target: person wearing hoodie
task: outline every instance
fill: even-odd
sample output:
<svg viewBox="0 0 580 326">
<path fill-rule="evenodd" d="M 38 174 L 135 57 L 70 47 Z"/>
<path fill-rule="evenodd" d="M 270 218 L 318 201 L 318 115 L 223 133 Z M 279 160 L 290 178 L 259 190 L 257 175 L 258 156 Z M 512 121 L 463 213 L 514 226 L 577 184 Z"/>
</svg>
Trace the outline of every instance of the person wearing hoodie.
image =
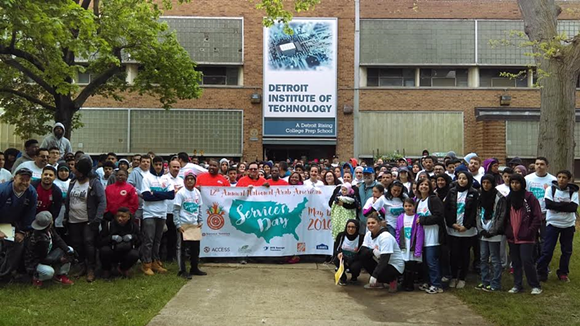
<svg viewBox="0 0 580 326">
<path fill-rule="evenodd" d="M 514 287 L 507 292 L 514 294 L 523 291 L 523 273 L 525 272 L 528 284 L 532 289 L 531 294 L 536 295 L 543 293 L 541 287 L 534 262 L 534 247 L 536 240 L 538 231 L 542 222 L 542 216 L 541 207 L 539 202 L 532 192 L 526 191 L 526 179 L 522 176 L 518 174 L 513 174 L 510 179 L 510 193 L 507 198 L 507 217 L 505 223 L 505 233 L 509 246 L 512 263 L 514 279 Z"/>
<path fill-rule="evenodd" d="M 359 235 L 360 224 L 358 220 L 354 219 L 349 219 L 346 224 L 343 232 L 338 233 L 335 239 L 334 246 L 334 262 L 337 268 L 340 266 L 340 260 L 343 260 L 345 271 L 339 281 L 339 285 L 343 286 L 347 285 L 347 271 L 350 271 L 351 275 L 351 283 L 357 282 L 359 276 L 362 268 L 362 264 L 358 256 L 359 251 L 362 246 L 364 238 L 360 233 Z"/>
<path fill-rule="evenodd" d="M 138 208 L 139 204 L 139 199 L 136 188 L 127 182 L 127 171 L 123 170 L 118 170 L 115 184 L 108 185 L 105 189 L 107 204 L 105 216 L 107 220 L 112 221 L 119 208 L 123 207 L 128 208 L 132 216 L 134 215 Z"/>
<path fill-rule="evenodd" d="M 106 207 L 106 198 L 104 189 L 100 181 L 95 175 L 91 173 L 92 163 L 90 158 L 82 157 L 75 163 L 75 172 L 76 178 L 70 182 L 68 191 L 65 201 L 65 209 L 64 222 L 68 227 L 70 243 L 75 250 L 79 255 L 79 261 L 81 265 L 80 275 L 86 274 L 86 279 L 89 283 L 95 280 L 94 270 L 96 266 L 96 240 Z"/>
<path fill-rule="evenodd" d="M 30 139 L 25 142 L 24 147 L 25 145 L 25 150 L 21 157 L 18 158 L 14 163 L 10 171 L 14 174 L 17 170 L 19 165 L 25 162 L 29 161 L 33 161 L 37 151 L 40 147 L 38 141 L 35 139 Z"/>
<path fill-rule="evenodd" d="M 139 258 L 139 253 L 138 249 L 140 244 L 139 232 L 139 228 L 133 221 L 133 215 L 128 207 L 119 207 L 116 212 L 113 220 L 104 223 L 100 232 L 98 241 L 100 258 L 104 279 L 109 277 L 113 266 L 117 267 L 118 272 L 124 277 L 129 277 L 129 271 Z"/>
<path fill-rule="evenodd" d="M 69 168 L 66 163 L 63 162 L 58 165 L 57 176 L 56 180 L 54 180 L 54 184 L 58 186 L 61 192 L 62 198 L 62 204 L 61 209 L 59 215 L 55 219 L 54 225 L 56 230 L 59 234 L 63 240 L 68 241 L 66 234 L 66 229 L 63 223 L 65 213 L 66 209 L 65 204 L 65 200 L 67 196 L 69 186 L 71 179 L 69 178 L 70 174 Z"/>
<path fill-rule="evenodd" d="M 502 267 L 500 250 L 506 211 L 506 199 L 496 188 L 495 179 L 494 175 L 488 173 L 483 176 L 481 180 L 481 193 L 478 201 L 476 221 L 478 229 L 480 233 L 480 251 L 481 283 L 475 288 L 486 292 L 501 291 L 501 281 Z M 490 259 L 492 265 L 490 270 Z M 493 269 L 493 276 L 490 275 Z"/>
<path fill-rule="evenodd" d="M 44 138 L 40 146 L 42 148 L 47 148 L 56 147 L 59 149 L 61 157 L 68 153 L 72 153 L 73 151 L 70 141 L 64 136 L 65 132 L 65 128 L 63 124 L 57 121 L 53 127 L 52 134 Z"/>
<path fill-rule="evenodd" d="M 444 206 L 450 252 L 450 261 L 452 278 L 449 284 L 450 288 L 465 288 L 465 282 L 470 260 L 470 250 L 476 236 L 477 236 L 476 221 L 476 212 L 479 193 L 472 187 L 473 179 L 471 173 L 464 171 L 457 172 L 457 182 L 455 186 L 450 189 Z"/>
<path fill-rule="evenodd" d="M 363 244 L 360 250 L 359 256 L 363 267 L 371 276 L 368 284 L 364 285 L 365 289 L 380 289 L 384 288 L 384 283 L 389 283 L 389 290 L 396 293 L 397 287 L 397 279 L 404 273 L 405 265 L 404 259 L 396 239 L 382 226 L 377 212 L 373 212 L 367 218 L 367 226 L 368 230 L 364 237 Z"/>
<path fill-rule="evenodd" d="M 168 180 L 168 176 L 164 175 L 163 159 L 157 155 L 153 160 L 153 166 L 150 172 L 144 177 L 141 192 L 142 197 L 144 201 L 143 208 L 142 235 L 141 257 L 143 274 L 150 276 L 156 273 L 166 273 L 167 271 L 162 265 L 159 252 L 164 228 L 166 224 L 167 210 L 166 200 L 170 199 L 174 199 L 175 193 L 173 184 Z"/>
<path fill-rule="evenodd" d="M 419 270 L 418 265 L 422 260 L 422 254 L 425 234 L 422 226 L 419 221 L 419 216 L 415 211 L 415 203 L 413 199 L 409 198 L 404 198 L 404 212 L 397 217 L 396 232 L 396 239 L 400 249 L 402 252 L 405 263 L 405 268 L 402 285 L 405 291 L 414 291 L 414 283 Z"/>
<path fill-rule="evenodd" d="M 548 267 L 552 259 L 558 238 L 560 239 L 561 256 L 556 274 L 559 280 L 566 282 L 570 282 L 568 277 L 569 271 L 570 259 L 572 254 L 573 240 L 575 229 L 576 213 L 579 203 L 578 193 L 579 187 L 569 181 L 573 181 L 571 172 L 567 170 L 561 170 L 556 175 L 557 181 L 552 182 L 552 186 L 547 188 L 544 196 L 547 213 L 546 216 L 546 228 L 541 256 L 537 263 L 537 270 L 540 281 L 546 281 L 548 276 Z"/>
</svg>

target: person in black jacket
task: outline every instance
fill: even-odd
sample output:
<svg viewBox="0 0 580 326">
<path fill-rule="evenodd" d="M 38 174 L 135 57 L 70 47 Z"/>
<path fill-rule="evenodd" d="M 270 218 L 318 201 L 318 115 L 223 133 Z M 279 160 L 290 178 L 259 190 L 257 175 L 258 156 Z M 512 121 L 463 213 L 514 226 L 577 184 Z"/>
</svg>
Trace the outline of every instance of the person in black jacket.
<svg viewBox="0 0 580 326">
<path fill-rule="evenodd" d="M 43 285 L 43 281 L 52 280 L 54 275 L 54 280 L 65 285 L 70 285 L 74 284 L 67 276 L 70 269 L 71 262 L 74 258 L 74 250 L 63 241 L 53 227 L 53 217 L 49 211 L 44 211 L 37 214 L 32 226 L 33 230 L 31 236 L 27 239 L 25 255 L 25 266 L 28 273 L 32 275 L 33 279 L 33 285 L 39 287 Z"/>
<path fill-rule="evenodd" d="M 461 288 L 465 287 L 465 282 L 470 260 L 470 248 L 477 235 L 476 222 L 476 218 L 477 205 L 479 194 L 472 186 L 473 182 L 473 177 L 468 171 L 461 171 L 456 174 L 457 182 L 455 186 L 451 188 L 445 201 L 445 218 L 447 226 L 448 238 L 448 243 L 451 251 L 450 260 L 452 278 L 449 284 L 450 287 L 454 287 Z"/>
<path fill-rule="evenodd" d="M 115 265 L 119 273 L 124 277 L 129 277 L 129 271 L 139 258 L 139 253 L 138 248 L 140 243 L 139 234 L 139 229 L 133 218 L 129 208 L 121 207 L 118 210 L 113 221 L 103 223 L 98 242 L 100 255 L 100 259 L 103 271 L 103 277 L 108 278 L 113 267 Z"/>
<path fill-rule="evenodd" d="M 41 179 L 31 182 L 32 186 L 36 189 L 38 196 L 37 207 L 36 212 L 37 214 L 43 211 L 49 211 L 54 220 L 58 217 L 62 208 L 63 202 L 62 191 L 54 182 L 57 176 L 57 170 L 52 166 L 45 166 L 42 171 Z"/>
<path fill-rule="evenodd" d="M 423 259 L 423 264 L 424 280 L 429 280 L 429 284 L 424 284 L 419 288 L 430 294 L 434 294 L 443 292 L 441 277 L 440 266 L 441 246 L 446 243 L 446 233 L 444 221 L 444 207 L 442 202 L 437 195 L 433 195 L 432 185 L 429 180 L 424 179 L 417 185 L 417 201 L 416 214 L 420 216 L 419 222 L 423 227 L 425 236 L 424 240 Z M 441 173 L 436 179 L 447 175 Z"/>
<path fill-rule="evenodd" d="M 344 260 L 345 272 L 340 278 L 339 285 L 345 286 L 347 279 L 346 270 L 349 270 L 351 274 L 351 282 L 356 282 L 359 275 L 360 275 L 362 264 L 358 258 L 358 253 L 362 245 L 364 237 L 359 234 L 360 225 L 358 220 L 354 219 L 349 219 L 346 224 L 344 231 L 338 234 L 334 243 L 334 262 L 337 268 L 340 266 L 340 260 Z"/>
<path fill-rule="evenodd" d="M 376 211 L 367 216 L 367 229 L 359 255 L 364 269 L 371 275 L 369 282 L 365 287 L 367 289 L 377 289 L 384 288 L 384 283 L 389 283 L 390 291 L 394 293 L 397 289 L 397 279 L 402 275 L 405 266 L 403 256 L 395 238 L 383 227 Z"/>
</svg>

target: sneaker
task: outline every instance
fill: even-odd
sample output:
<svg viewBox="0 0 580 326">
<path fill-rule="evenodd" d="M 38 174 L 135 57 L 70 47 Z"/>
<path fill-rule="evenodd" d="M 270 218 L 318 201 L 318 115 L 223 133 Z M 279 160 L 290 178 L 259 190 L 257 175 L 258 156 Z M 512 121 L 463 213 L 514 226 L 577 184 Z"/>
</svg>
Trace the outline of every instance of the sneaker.
<svg viewBox="0 0 580 326">
<path fill-rule="evenodd" d="M 570 281 L 569 277 L 566 275 L 559 275 L 558 277 L 560 281 L 564 282 L 569 283 Z"/>
<path fill-rule="evenodd" d="M 424 291 L 428 290 L 430 288 L 428 284 L 426 283 L 424 283 L 419 286 L 419 290 Z"/>
<path fill-rule="evenodd" d="M 373 285 L 369 283 L 364 286 L 365 289 L 383 289 L 385 288 L 383 283 L 378 283 L 378 282 Z"/>
<path fill-rule="evenodd" d="M 287 261 L 288 264 L 296 264 L 300 262 L 300 258 L 298 256 L 294 256 L 290 258 Z"/>
<path fill-rule="evenodd" d="M 346 286 L 348 284 L 346 282 L 341 280 L 342 281 L 339 281 L 338 285 L 342 286 Z"/>
<path fill-rule="evenodd" d="M 441 280 L 441 282 L 445 283 L 449 282 L 450 279 L 446 277 L 442 277 Z"/>
<path fill-rule="evenodd" d="M 544 291 L 540 288 L 533 288 L 531 292 L 532 295 L 538 295 L 542 293 Z"/>
<path fill-rule="evenodd" d="M 429 287 L 429 288 L 425 290 L 426 293 L 431 294 L 443 293 L 443 289 L 438 287 L 432 286 Z"/>
<path fill-rule="evenodd" d="M 37 288 L 39 288 L 43 286 L 43 282 L 42 281 L 35 278 L 33 278 L 32 283 L 33 286 Z"/>
<path fill-rule="evenodd" d="M 74 282 L 70 280 L 67 276 L 68 275 L 59 275 L 54 278 L 54 280 L 57 282 L 64 285 L 74 285 Z"/>
<path fill-rule="evenodd" d="M 389 283 L 389 291 L 390 293 L 394 293 L 397 292 L 398 288 L 398 285 L 396 280 L 395 280 Z"/>
<path fill-rule="evenodd" d="M 494 288 L 489 285 L 489 286 L 484 287 L 482 290 L 486 292 L 499 292 L 502 290 Z"/>
<path fill-rule="evenodd" d="M 475 288 L 477 290 L 483 290 L 487 287 L 482 283 L 478 284 Z"/>
<path fill-rule="evenodd" d="M 456 286 L 457 289 L 462 289 L 464 288 L 466 283 L 465 282 L 464 280 L 458 280 Z"/>
<path fill-rule="evenodd" d="M 512 266 L 509 270 L 509 272 L 510 274 L 514 274 L 514 269 Z"/>
<path fill-rule="evenodd" d="M 353 283 L 358 283 L 358 277 L 353 277 L 355 276 L 351 277 L 350 282 Z"/>
<path fill-rule="evenodd" d="M 538 280 L 541 282 L 547 282 L 548 280 L 548 279 L 547 275 L 538 275 Z"/>
<path fill-rule="evenodd" d="M 523 290 L 517 287 L 514 287 L 512 288 L 508 291 L 508 293 L 513 294 L 519 293 Z"/>
<path fill-rule="evenodd" d="M 449 287 L 451 288 L 455 288 L 457 284 L 457 279 L 451 279 L 449 282 Z"/>
</svg>

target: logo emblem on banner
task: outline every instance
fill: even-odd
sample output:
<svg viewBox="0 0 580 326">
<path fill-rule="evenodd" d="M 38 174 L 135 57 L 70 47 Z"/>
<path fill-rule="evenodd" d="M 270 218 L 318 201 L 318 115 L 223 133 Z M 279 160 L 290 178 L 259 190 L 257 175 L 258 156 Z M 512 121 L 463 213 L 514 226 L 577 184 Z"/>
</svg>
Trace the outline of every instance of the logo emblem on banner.
<svg viewBox="0 0 580 326">
<path fill-rule="evenodd" d="M 207 210 L 208 217 L 207 220 L 207 224 L 210 229 L 214 230 L 218 230 L 222 228 L 224 226 L 225 220 L 223 216 L 225 212 L 224 213 L 223 208 L 216 203 L 212 203 L 214 204 Z"/>
<path fill-rule="evenodd" d="M 297 245 L 297 251 L 300 252 L 305 252 L 306 250 L 306 244 L 303 242 L 298 242 Z"/>
</svg>

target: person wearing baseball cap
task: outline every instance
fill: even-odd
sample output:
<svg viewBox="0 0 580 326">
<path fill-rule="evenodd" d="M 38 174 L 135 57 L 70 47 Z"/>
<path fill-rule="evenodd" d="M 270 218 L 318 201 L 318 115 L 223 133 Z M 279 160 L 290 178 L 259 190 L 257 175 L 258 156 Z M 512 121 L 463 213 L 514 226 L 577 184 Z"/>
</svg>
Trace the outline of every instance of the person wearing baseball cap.
<svg viewBox="0 0 580 326">
<path fill-rule="evenodd" d="M 31 225 L 35 217 L 37 202 L 37 194 L 35 189 L 30 184 L 32 173 L 28 168 L 22 168 L 15 172 L 14 180 L 0 184 L 0 224 L 10 224 L 13 231 L 9 234 L 0 231 L 0 246 L 2 249 L 2 255 L 0 255 L 0 279 L 8 280 L 19 265 L 22 255 L 24 247 L 24 240 L 26 233 L 32 229 Z"/>
<path fill-rule="evenodd" d="M 195 188 L 196 184 L 197 178 L 192 171 L 187 171 L 184 176 L 185 178 L 185 186 L 179 190 L 175 196 L 174 203 L 174 209 L 173 213 L 175 224 L 177 231 L 177 257 L 179 268 L 178 276 L 184 277 L 189 280 L 194 275 L 202 276 L 207 274 L 199 269 L 200 240 L 184 239 L 185 230 L 189 228 L 201 228 L 203 223 L 201 216 L 202 198 L 199 190 Z M 185 256 L 186 249 L 190 254 L 190 269 L 189 273 L 186 271 Z"/>
<path fill-rule="evenodd" d="M 363 182 L 359 186 L 359 194 L 361 203 L 366 203 L 372 196 L 373 191 L 373 187 L 378 184 L 375 178 L 375 171 L 373 167 L 366 166 L 363 170 Z M 359 209 L 359 217 L 361 221 L 361 225 L 366 225 L 367 218 L 362 213 L 362 206 Z M 366 227 L 361 227 L 360 233 L 363 234 L 366 232 Z"/>
<path fill-rule="evenodd" d="M 42 211 L 36 215 L 35 219 L 32 224 L 33 231 L 26 247 L 25 258 L 25 266 L 27 271 L 32 277 L 32 284 L 38 287 L 42 286 L 44 282 L 52 279 L 64 285 L 71 285 L 75 284 L 67 277 L 74 255 L 74 250 L 65 243 L 53 227 L 53 217 L 49 211 Z"/>
</svg>

